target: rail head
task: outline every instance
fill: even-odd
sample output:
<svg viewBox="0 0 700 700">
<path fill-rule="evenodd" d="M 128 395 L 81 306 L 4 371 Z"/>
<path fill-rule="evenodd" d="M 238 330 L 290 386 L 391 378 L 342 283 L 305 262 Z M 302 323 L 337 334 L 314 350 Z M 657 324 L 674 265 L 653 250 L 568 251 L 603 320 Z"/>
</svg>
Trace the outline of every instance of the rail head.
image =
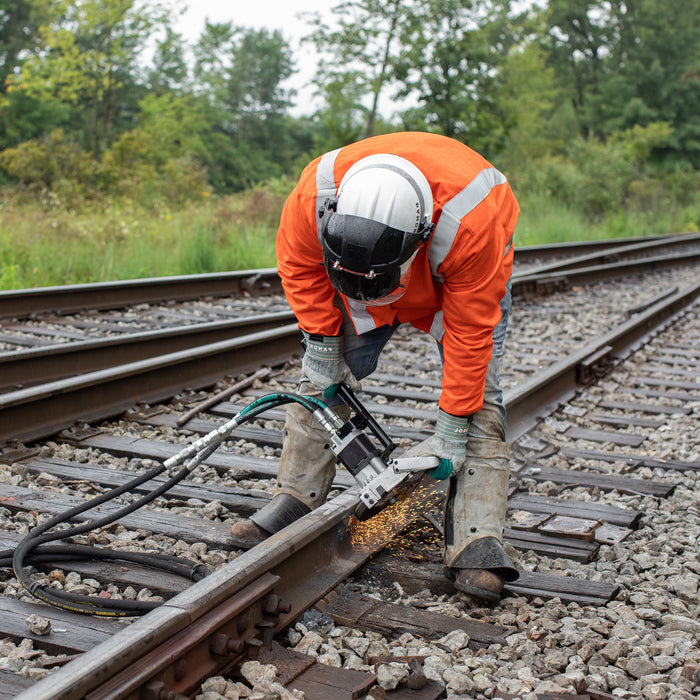
<svg viewBox="0 0 700 700">
<path fill-rule="evenodd" d="M 170 691 L 191 694 L 206 677 L 229 669 L 272 635 L 280 631 L 325 595 L 419 516 L 416 510 L 400 504 L 382 520 L 382 529 L 369 535 L 348 525 L 359 502 L 357 488 L 353 487 L 285 528 L 122 630 L 102 644 L 90 650 L 18 696 L 16 700 L 113 700 L 142 697 L 141 691 L 148 683 L 163 682 Z M 174 671 L 177 660 L 190 654 L 198 658 L 200 669 L 196 675 L 176 679 Z M 224 635 L 233 641 L 227 645 L 228 652 L 221 655 L 217 635 Z M 198 637 L 193 640 L 191 631 L 196 628 Z M 444 496 L 437 486 L 435 497 Z"/>
<path fill-rule="evenodd" d="M 44 313 L 67 314 L 90 309 L 105 309 L 120 308 L 126 305 L 162 303 L 168 301 L 183 301 L 206 297 L 221 297 L 243 295 L 261 295 L 281 292 L 281 282 L 275 268 L 259 269 L 192 275 L 134 279 L 104 282 L 0 291 L 0 319 L 15 318 L 24 318 L 31 315 Z"/>
</svg>

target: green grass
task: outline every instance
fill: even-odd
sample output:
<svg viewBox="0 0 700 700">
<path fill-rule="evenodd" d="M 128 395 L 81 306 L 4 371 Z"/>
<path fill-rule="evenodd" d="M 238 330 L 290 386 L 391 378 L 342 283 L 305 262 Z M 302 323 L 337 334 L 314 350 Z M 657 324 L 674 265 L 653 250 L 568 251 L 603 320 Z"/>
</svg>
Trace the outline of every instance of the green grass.
<svg viewBox="0 0 700 700">
<path fill-rule="evenodd" d="M 52 199 L 42 201 L 6 192 L 0 208 L 0 289 L 15 289 L 112 280 L 275 267 L 274 239 L 283 201 L 292 183 L 277 183 L 233 196 L 211 197 L 178 209 L 170 209 L 162 205 L 148 209 L 129 201 L 94 201 L 72 211 Z M 520 195 L 521 215 L 515 237 L 516 247 L 562 242 L 636 236 L 697 230 L 700 206 L 695 200 L 683 207 L 664 205 L 645 211 L 617 211 L 598 221 L 593 221 L 568 207 L 546 198 Z"/>
<path fill-rule="evenodd" d="M 698 230 L 697 220 L 700 204 L 690 205 L 683 207 L 666 207 L 660 210 L 639 211 L 635 210 L 612 212 L 604 218 L 594 221 L 580 213 L 560 203 L 542 197 L 530 196 L 520 196 L 521 212 L 515 235 L 516 247 L 557 243 L 632 237 L 674 233 L 693 232 Z"/>
<path fill-rule="evenodd" d="M 125 279 L 271 267 L 275 265 L 274 239 L 284 197 L 264 190 L 255 190 L 236 197 L 211 198 L 176 210 L 161 209 L 154 211 L 126 202 L 96 203 L 76 211 L 29 202 L 6 202 L 0 209 L 0 289 L 12 289 Z"/>
</svg>

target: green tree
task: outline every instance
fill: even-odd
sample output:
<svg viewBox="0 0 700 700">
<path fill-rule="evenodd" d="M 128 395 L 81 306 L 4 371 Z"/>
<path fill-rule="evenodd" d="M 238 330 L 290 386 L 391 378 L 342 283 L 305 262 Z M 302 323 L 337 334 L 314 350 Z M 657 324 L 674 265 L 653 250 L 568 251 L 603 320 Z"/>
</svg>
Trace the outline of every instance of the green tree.
<svg viewBox="0 0 700 700">
<path fill-rule="evenodd" d="M 227 100 L 230 105 L 235 108 L 240 118 L 252 116 L 263 120 L 281 114 L 290 106 L 290 93 L 282 84 L 291 76 L 293 67 L 290 48 L 278 30 L 271 32 L 264 30 L 246 30 L 242 35 L 233 52 L 231 68 L 228 72 Z"/>
<path fill-rule="evenodd" d="M 495 97 L 502 113 L 509 115 L 509 127 L 505 135 L 505 144 L 503 152 L 503 167 L 509 172 L 519 172 L 535 159 L 547 156 L 564 154 L 570 141 L 579 135 L 579 124 L 568 98 L 568 94 L 557 81 L 554 69 L 548 63 L 548 55 L 540 40 L 545 30 L 545 18 L 543 12 L 534 7 L 521 14 L 506 20 L 514 42 L 507 52 L 500 67 L 499 88 Z"/>
<path fill-rule="evenodd" d="M 498 97 L 503 112 L 511 115 L 511 125 L 506 134 L 505 157 L 507 161 L 507 169 L 512 172 L 533 159 L 554 153 L 564 153 L 569 140 L 578 134 L 578 126 L 566 100 L 562 99 L 561 92 L 555 83 L 552 69 L 546 66 L 546 55 L 535 42 L 528 42 L 511 50 L 502 66 L 503 78 Z"/>
<path fill-rule="evenodd" d="M 599 130 L 594 120 L 589 117 L 592 110 L 591 101 L 600 93 L 600 82 L 603 70 L 603 57 L 607 47 L 611 46 L 610 29 L 606 24 L 604 6 L 607 0 L 549 0 L 547 11 L 546 44 L 550 53 L 550 63 L 554 68 L 561 85 L 569 86 L 568 93 L 580 122 L 581 134 L 585 138 Z"/>
<path fill-rule="evenodd" d="M 197 159 L 201 162 L 206 160 L 207 152 L 203 137 L 208 127 L 204 115 L 204 105 L 192 95 L 180 95 L 170 92 L 162 95 L 151 93 L 145 96 L 139 103 L 138 125 L 135 130 L 125 133 L 114 145 L 112 150 L 124 149 L 122 142 L 136 138 L 141 144 L 137 154 L 157 169 L 161 168 L 170 160 L 182 157 Z M 128 154 L 124 152 L 122 158 L 128 158 Z"/>
<path fill-rule="evenodd" d="M 182 36 L 173 31 L 172 27 L 166 26 L 164 38 L 157 43 L 156 49 L 153 60 L 153 65 L 149 72 L 148 82 L 151 90 L 159 94 L 170 92 L 181 92 L 187 89 L 190 81 L 189 72 L 186 57 L 186 46 Z"/>
<path fill-rule="evenodd" d="M 43 101 L 51 99 L 77 106 L 88 114 L 89 144 L 97 159 L 111 137 L 110 130 L 117 110 L 133 111 L 137 95 L 132 95 L 132 105 L 125 105 L 125 91 L 136 83 L 139 59 L 155 29 L 166 24 L 170 13 L 158 3 L 137 2 L 129 0 L 56 0 L 62 11 L 59 17 L 39 30 L 42 42 L 41 50 L 32 53 L 10 81 L 14 86 Z"/>
<path fill-rule="evenodd" d="M 194 66 L 195 90 L 198 94 L 205 94 L 212 105 L 222 101 L 227 81 L 227 74 L 231 67 L 232 59 L 235 43 L 234 39 L 237 33 L 231 23 L 211 23 L 207 21 L 203 31 L 193 49 L 195 60 Z"/>
<path fill-rule="evenodd" d="M 8 148 L 70 124 L 71 108 L 54 100 L 40 100 L 17 88 L 10 80 L 21 68 L 24 58 L 32 53 L 40 44 L 39 28 L 50 20 L 56 7 L 50 0 L 0 0 L 0 148 Z"/>
<path fill-rule="evenodd" d="M 328 100 L 329 110 L 324 111 L 323 120 L 332 132 L 349 134 L 355 131 L 355 125 L 348 127 L 364 115 L 363 137 L 374 135 L 378 115 L 380 99 L 386 88 L 394 84 L 394 68 L 400 54 L 401 27 L 411 20 L 413 2 L 396 0 L 348 0 L 332 8 L 334 27 L 317 15 L 307 14 L 307 20 L 312 29 L 306 40 L 313 43 L 321 56 L 318 64 L 315 82 L 321 94 Z M 330 111 L 339 107 L 351 110 L 351 115 Z M 330 125 L 333 114 L 337 115 L 338 125 Z M 364 98 L 368 104 L 361 107 Z"/>
<path fill-rule="evenodd" d="M 46 23 L 51 14 L 51 5 L 50 0 L 0 0 L 0 93 L 7 91 L 7 79 L 21 63 L 21 54 L 35 47 L 39 40 L 39 27 Z"/>
<path fill-rule="evenodd" d="M 331 133 L 368 136 L 375 134 L 380 96 L 392 87 L 402 109 L 400 116 L 404 128 L 434 130 L 469 142 L 476 147 L 493 152 L 503 149 L 514 115 L 513 110 L 505 111 L 497 96 L 504 78 L 499 68 L 513 42 L 509 0 L 350 0 L 333 8 L 334 26 L 315 15 L 310 20 L 313 31 L 309 37 L 321 54 L 316 81 L 328 104 L 319 116 Z M 364 133 L 357 135 L 357 123 L 364 117 Z M 338 124 L 330 125 L 334 117 Z"/>
<path fill-rule="evenodd" d="M 243 156 L 245 184 L 250 186 L 270 177 L 281 175 L 290 162 L 291 154 L 290 126 L 287 111 L 291 104 L 291 93 L 283 84 L 292 75 L 293 65 L 289 46 L 279 31 L 255 30 L 243 31 L 234 49 L 231 68 L 227 75 L 226 105 L 231 118 L 227 124 L 228 132 L 235 141 L 237 150 Z"/>
<path fill-rule="evenodd" d="M 204 138 L 209 156 L 208 166 L 213 183 L 220 191 L 240 189 L 282 174 L 298 156 L 298 149 L 292 136 L 292 123 L 287 113 L 292 93 L 283 85 L 293 71 L 291 50 L 280 32 L 274 31 L 234 28 L 230 23 L 208 24 L 195 47 L 196 62 L 194 69 L 196 91 L 206 102 L 206 120 L 210 127 L 209 132 Z"/>
<path fill-rule="evenodd" d="M 700 167 L 700 35 L 700 5 L 696 2 L 676 2 L 669 6 L 663 6 L 651 0 L 637 0 L 633 3 L 615 0 L 610 3 L 611 24 L 615 27 L 617 40 L 608 61 L 609 77 L 602 89 L 598 113 L 602 115 L 604 133 L 609 134 L 621 129 L 626 130 L 636 125 L 646 126 L 658 122 L 667 122 L 673 127 L 674 135 L 665 147 L 655 149 L 655 156 L 691 164 L 696 168 Z"/>
<path fill-rule="evenodd" d="M 497 97 L 503 81 L 502 65 L 514 41 L 508 19 L 510 8 L 508 0 L 421 0 L 414 3 L 412 21 L 405 26 L 402 35 L 403 51 L 396 75 L 405 84 L 400 96 L 417 100 L 418 106 L 406 115 L 412 120 L 419 119 L 431 129 L 463 141 L 491 155 L 503 149 L 508 129 L 512 126 L 514 114 L 505 110 Z"/>
<path fill-rule="evenodd" d="M 24 91 L 18 90 L 9 93 L 0 99 L 0 149 L 9 148 L 49 133 L 56 129 L 69 128 L 73 122 L 74 111 L 70 106 L 55 100 L 43 100 L 27 95 Z"/>
<path fill-rule="evenodd" d="M 587 0 L 548 0 L 546 43 L 550 63 L 562 88 L 566 89 L 579 121 L 582 137 L 604 140 L 619 131 L 664 121 L 673 127 L 674 136 L 667 145 L 656 149 L 653 157 L 700 167 L 700 55 L 697 48 L 700 43 L 700 5 L 695 2 L 677 2 L 670 8 L 653 0 Z"/>
<path fill-rule="evenodd" d="M 315 113 L 314 118 L 317 125 L 315 141 L 317 152 L 325 152 L 358 140 L 367 134 L 367 109 L 362 103 L 365 94 L 356 73 L 347 73 L 328 83 L 323 86 L 324 106 Z"/>
</svg>

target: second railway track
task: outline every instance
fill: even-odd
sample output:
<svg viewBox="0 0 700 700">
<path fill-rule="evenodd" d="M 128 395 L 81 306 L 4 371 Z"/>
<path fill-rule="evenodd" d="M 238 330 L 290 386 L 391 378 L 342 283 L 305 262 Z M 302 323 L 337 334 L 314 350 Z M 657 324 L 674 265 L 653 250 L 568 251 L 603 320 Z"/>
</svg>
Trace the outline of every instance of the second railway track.
<svg viewBox="0 0 700 700">
<path fill-rule="evenodd" d="M 524 693 L 577 693 L 582 697 L 692 698 L 700 686 L 697 616 L 697 507 L 700 454 L 696 428 L 700 391 L 697 381 L 698 310 L 689 296 L 666 314 L 666 328 L 653 330 L 654 307 L 697 284 L 697 270 L 690 265 L 680 272 L 664 270 L 626 284 L 583 286 L 540 300 L 516 299 L 504 369 L 514 453 L 507 540 L 520 561 L 524 573 L 495 611 L 476 607 L 461 595 L 452 595 L 438 562 L 439 523 L 428 506 L 406 535 L 401 522 L 364 540 L 346 525 L 353 502 L 350 477 L 339 470 L 332 502 L 259 549 L 241 555 L 225 543 L 229 524 L 257 509 L 272 493 L 282 412 L 273 412 L 236 432 L 189 480 L 124 522 L 83 538 L 101 545 L 183 554 L 214 571 L 197 585 L 116 565 L 84 563 L 70 567 L 38 567 L 35 577 L 58 586 L 112 596 L 170 599 L 162 607 L 122 629 L 124 622 L 88 621 L 34 603 L 11 576 L 4 581 L 1 637 L 10 639 L 3 681 L 19 693 L 24 675 L 31 687 L 20 697 L 194 697 L 202 681 L 190 667 L 194 666 L 230 692 L 240 677 L 240 662 L 257 649 L 261 662 L 274 662 L 288 688 L 306 689 L 307 698 L 362 696 L 392 668 L 404 681 L 386 697 L 411 697 L 406 681 L 422 685 L 422 697 L 514 697 Z M 4 546 L 12 546 L 30 526 L 80 500 L 113 487 L 169 455 L 236 412 L 251 399 L 274 388 L 294 389 L 294 366 L 282 366 L 186 421 L 181 420 L 204 398 L 203 385 L 159 405 L 138 405 L 112 420 L 77 425 L 47 439 L 5 443 L 2 459 Z M 438 390 L 437 353 L 418 335 L 402 332 L 378 372 L 364 387 L 364 399 L 395 440 L 406 446 L 429 432 Z M 585 353 L 601 332 L 611 342 L 614 329 L 647 312 L 648 326 L 617 347 Z M 522 389 L 545 376 L 561 385 L 518 410 Z M 310 678 L 335 668 L 336 695 L 322 695 Z M 30 609 L 54 623 L 48 636 L 26 632 Z M 300 650 L 313 653 L 308 667 L 287 674 L 282 670 Z M 309 607 L 325 621 L 317 630 L 294 621 Z M 60 653 L 81 655 L 37 684 L 42 674 L 63 663 Z M 305 552 L 306 564 L 286 559 L 293 551 Z M 24 637 L 42 652 L 16 646 Z M 574 369 L 564 367 L 567 356 L 576 358 Z M 235 371 L 229 383 L 244 379 Z M 334 588 L 343 579 L 351 588 Z M 603 311 L 594 314 L 592 298 Z"/>
</svg>

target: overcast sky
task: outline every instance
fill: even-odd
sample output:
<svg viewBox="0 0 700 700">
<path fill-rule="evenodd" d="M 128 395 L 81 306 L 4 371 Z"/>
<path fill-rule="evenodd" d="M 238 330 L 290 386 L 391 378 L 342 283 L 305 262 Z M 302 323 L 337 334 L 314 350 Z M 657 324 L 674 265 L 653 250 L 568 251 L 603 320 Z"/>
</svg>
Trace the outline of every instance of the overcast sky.
<svg viewBox="0 0 700 700">
<path fill-rule="evenodd" d="M 290 85 L 299 91 L 295 100 L 298 106 L 294 112 L 298 114 L 310 113 L 309 104 L 312 99 L 312 88 L 305 86 L 312 80 L 315 70 L 316 59 L 312 48 L 307 46 L 302 49 L 300 45 L 300 38 L 309 32 L 309 26 L 297 16 L 303 12 L 321 12 L 329 15 L 329 8 L 338 3 L 333 0 L 305 0 L 298 2 L 290 0 L 179 0 L 179 5 L 187 8 L 175 28 L 190 44 L 198 39 L 204 27 L 205 21 L 216 22 L 231 22 L 236 26 L 259 29 L 279 30 L 292 49 L 297 72 Z"/>
<path fill-rule="evenodd" d="M 238 26 L 260 28 L 279 29 L 288 37 L 303 30 L 303 24 L 296 16 L 302 12 L 325 11 L 335 3 L 326 0 L 305 0 L 301 3 L 288 0 L 250 0 L 245 2 L 241 0 L 181 0 L 181 4 L 187 8 L 181 26 L 182 32 L 194 37 L 198 36 L 204 25 L 205 18 L 215 22 L 225 22 L 229 21 Z"/>
</svg>

